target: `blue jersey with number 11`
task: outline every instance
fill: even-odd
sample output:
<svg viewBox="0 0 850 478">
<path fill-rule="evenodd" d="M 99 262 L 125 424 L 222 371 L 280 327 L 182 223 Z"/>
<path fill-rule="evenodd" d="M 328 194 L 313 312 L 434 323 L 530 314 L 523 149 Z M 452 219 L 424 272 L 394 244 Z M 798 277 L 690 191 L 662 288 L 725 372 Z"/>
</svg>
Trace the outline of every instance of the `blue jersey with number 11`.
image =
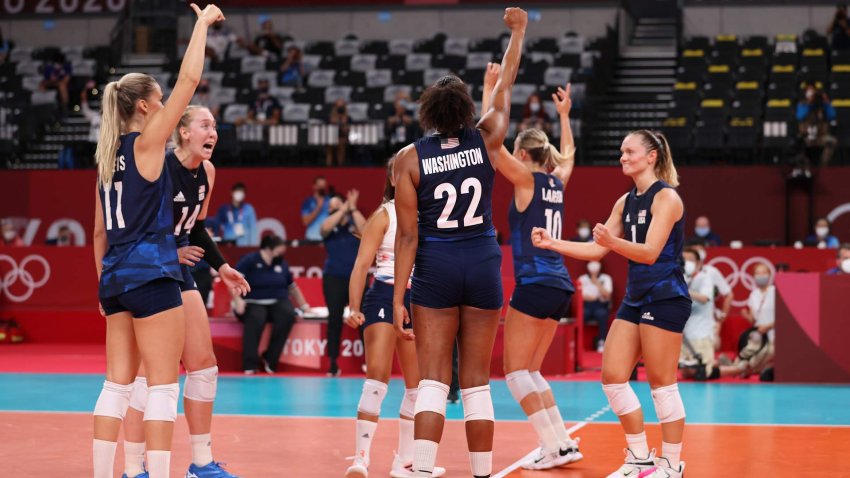
<svg viewBox="0 0 850 478">
<path fill-rule="evenodd" d="M 108 248 L 104 257 L 99 292 L 101 298 L 112 297 L 134 289 L 154 280 L 165 278 L 182 280 L 173 231 L 171 184 L 168 168 L 164 166 L 160 177 L 150 182 L 140 175 L 134 158 L 134 144 L 140 133 L 130 133 L 120 137 L 120 145 L 116 155 L 114 174 L 111 183 L 98 186 L 108 244 Z"/>
</svg>

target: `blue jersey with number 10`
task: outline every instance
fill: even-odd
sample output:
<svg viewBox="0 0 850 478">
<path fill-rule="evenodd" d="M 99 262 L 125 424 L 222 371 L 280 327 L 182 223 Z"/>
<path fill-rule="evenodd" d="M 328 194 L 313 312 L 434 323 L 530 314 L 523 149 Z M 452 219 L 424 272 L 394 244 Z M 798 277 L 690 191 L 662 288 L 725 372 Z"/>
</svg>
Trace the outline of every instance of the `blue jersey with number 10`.
<svg viewBox="0 0 850 478">
<path fill-rule="evenodd" d="M 165 278 L 182 280 L 173 231 L 171 183 L 169 176 L 169 168 L 164 166 L 158 179 L 150 182 L 140 175 L 134 158 L 134 144 L 140 133 L 130 133 L 120 137 L 120 145 L 116 155 L 115 169 L 111 183 L 98 186 L 108 244 L 108 248 L 102 262 L 103 266 L 98 294 L 102 298 L 112 297 L 134 289 L 154 280 Z"/>
<path fill-rule="evenodd" d="M 454 241 L 486 236 L 495 237 L 495 229 L 492 222 L 492 193 L 495 171 L 490 162 L 481 133 L 476 128 L 465 128 L 450 135 L 427 135 L 414 143 L 419 158 L 418 217 L 420 241 Z"/>
</svg>

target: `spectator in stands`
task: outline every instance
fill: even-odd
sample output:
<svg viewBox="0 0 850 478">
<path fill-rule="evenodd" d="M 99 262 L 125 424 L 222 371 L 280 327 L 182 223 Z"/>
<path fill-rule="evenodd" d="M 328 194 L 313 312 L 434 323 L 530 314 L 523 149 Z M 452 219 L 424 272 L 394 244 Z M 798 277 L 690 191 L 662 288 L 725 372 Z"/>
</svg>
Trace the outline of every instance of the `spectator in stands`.
<svg viewBox="0 0 850 478">
<path fill-rule="evenodd" d="M 546 113 L 539 96 L 533 92 L 527 99 L 521 123 L 519 124 L 518 131 L 520 132 L 532 128 L 536 128 L 548 133 L 551 128 L 551 124 L 550 119 Z"/>
<path fill-rule="evenodd" d="M 224 60 L 232 43 L 244 45 L 243 40 L 231 32 L 224 26 L 223 22 L 218 22 L 208 30 L 206 46 L 206 55 L 214 61 L 219 62 Z"/>
<path fill-rule="evenodd" d="M 12 48 L 12 44 L 4 36 L 2 31 L 2 27 L 0 27 L 0 64 L 7 62 Z"/>
<path fill-rule="evenodd" d="M 806 88 L 804 99 L 798 102 L 796 116 L 799 126 L 799 133 L 805 145 L 810 148 L 818 147 L 822 148 L 820 161 L 822 166 L 827 165 L 833 156 L 837 145 L 837 139 L 830 134 L 829 122 L 835 120 L 837 114 L 826 93 L 818 89 L 815 85 L 809 84 Z"/>
<path fill-rule="evenodd" d="M 60 103 L 62 114 L 67 113 L 69 102 L 69 85 L 72 73 L 72 65 L 66 59 L 63 53 L 58 52 L 54 54 L 52 61 L 45 64 L 43 72 L 43 80 L 39 86 L 42 91 L 49 89 L 57 90 L 59 94 Z"/>
<path fill-rule="evenodd" d="M 275 373 L 283 349 L 296 317 L 296 312 L 291 297 L 301 310 L 308 310 L 309 306 L 294 280 L 284 256 L 286 248 L 283 238 L 273 235 L 263 237 L 259 251 L 245 255 L 237 264 L 236 269 L 243 274 L 251 287 L 251 291 L 243 298 L 237 295 L 233 296 L 234 311 L 239 319 L 244 323 L 242 361 L 244 374 L 256 374 L 261 364 L 266 372 L 271 374 Z M 271 337 L 266 351 L 261 354 L 257 353 L 266 322 L 272 322 Z"/>
<path fill-rule="evenodd" d="M 694 230 L 695 236 L 690 239 L 692 241 L 698 241 L 707 247 L 722 245 L 722 240 L 717 234 L 712 231 L 709 219 L 705 216 L 698 216 L 695 222 L 695 228 Z"/>
<path fill-rule="evenodd" d="M 18 229 L 15 227 L 14 223 L 11 219 L 7 218 L 0 221 L 0 228 L 2 231 L 2 241 L 0 241 L 0 245 L 5 246 L 9 246 L 20 247 L 25 245 L 23 240 L 19 235 Z"/>
<path fill-rule="evenodd" d="M 270 85 L 267 79 L 260 79 L 257 83 L 257 89 L 255 97 L 248 112 L 248 116 L 245 122 L 266 125 L 275 125 L 280 124 L 282 112 L 282 106 L 276 97 L 270 95 Z M 244 121 L 237 121 L 238 125 Z"/>
<path fill-rule="evenodd" d="M 810 247 L 816 247 L 821 249 L 828 248 L 834 249 L 840 247 L 840 241 L 836 236 L 832 235 L 830 222 L 827 218 L 821 217 L 815 223 L 812 234 L 806 237 L 804 244 Z"/>
<path fill-rule="evenodd" d="M 301 210 L 302 222 L 306 228 L 305 237 L 306 240 L 319 242 L 323 240 L 321 232 L 321 227 L 328 215 L 329 195 L 328 187 L 326 178 L 322 176 L 317 176 L 313 181 L 312 190 L 312 194 L 303 201 Z"/>
<path fill-rule="evenodd" d="M 90 108 L 89 103 L 89 95 L 96 87 L 96 82 L 90 79 L 86 84 L 84 89 L 81 93 L 80 98 L 80 111 L 89 123 L 89 132 L 86 146 L 83 154 L 85 158 L 94 158 L 94 155 L 99 137 L 101 121 L 101 116 L 100 112 Z"/>
<path fill-rule="evenodd" d="M 345 164 L 346 160 L 346 153 L 350 128 L 350 119 L 348 113 L 347 104 L 345 100 L 340 97 L 335 103 L 329 117 L 329 124 L 337 125 L 339 129 L 337 146 L 329 145 L 326 149 L 326 165 L 329 167 L 334 165 L 341 166 Z"/>
<path fill-rule="evenodd" d="M 221 103 L 217 95 L 211 94 L 210 89 L 210 84 L 208 79 L 201 79 L 195 92 L 195 94 L 192 100 L 192 104 L 205 107 L 210 110 L 210 111 L 217 120 L 220 118 L 220 113 Z"/>
<path fill-rule="evenodd" d="M 720 344 L 720 331 L 722 323 L 728 315 L 734 300 L 734 293 L 729 283 L 721 272 L 714 266 L 706 262 L 707 258 L 707 252 L 705 247 L 700 239 L 693 239 L 688 242 L 688 246 L 696 250 L 699 255 L 702 266 L 701 270 L 710 277 L 715 289 L 715 294 L 723 299 L 719 309 L 715 306 L 715 316 L 717 320 L 715 324 L 715 348 L 719 350 Z"/>
<path fill-rule="evenodd" d="M 570 239 L 570 241 L 579 242 L 592 242 L 593 240 L 591 233 L 591 225 L 589 221 L 585 219 L 582 219 L 578 221 L 576 228 L 576 236 Z"/>
<path fill-rule="evenodd" d="M 843 243 L 838 249 L 836 263 L 836 267 L 829 269 L 826 273 L 830 275 L 850 274 L 850 243 Z"/>
<path fill-rule="evenodd" d="M 587 273 L 580 276 L 579 281 L 581 285 L 583 299 L 584 315 L 583 319 L 585 323 L 597 323 L 599 328 L 596 340 L 597 352 L 602 353 L 606 336 L 610 310 L 611 306 L 612 282 L 610 275 L 601 272 L 601 263 L 597 261 L 592 261 L 587 263 Z"/>
<path fill-rule="evenodd" d="M 846 50 L 850 49 L 850 22 L 848 19 L 847 6 L 841 3 L 837 8 L 831 23 L 827 29 L 827 33 L 832 39 L 831 45 L 834 50 Z"/>
<path fill-rule="evenodd" d="M 255 37 L 253 45 L 249 45 L 248 48 L 254 55 L 272 56 L 275 58 L 281 58 L 283 50 L 284 42 L 283 36 L 275 32 L 273 23 L 271 19 L 265 17 L 261 24 L 261 32 Z"/>
<path fill-rule="evenodd" d="M 321 229 L 327 254 L 323 275 L 323 291 L 328 310 L 327 350 L 330 363 L 328 375 L 335 376 L 340 373 L 337 362 L 340 345 L 343 322 L 343 314 L 349 298 L 349 280 L 359 249 L 359 236 L 367 220 L 358 209 L 359 190 L 349 190 L 345 201 L 339 196 L 332 197 L 329 202 L 329 215 L 322 224 Z"/>
<path fill-rule="evenodd" d="M 388 117 L 386 122 L 387 130 L 387 135 L 391 140 L 391 146 L 394 151 L 400 148 L 401 145 L 405 145 L 410 143 L 412 138 L 414 119 L 411 113 L 411 109 L 412 104 L 410 96 L 407 92 L 399 92 L 396 96 L 393 113 Z"/>
<path fill-rule="evenodd" d="M 690 316 L 683 331 L 683 342 L 680 357 L 680 363 L 683 369 L 683 376 L 687 378 L 694 377 L 704 379 L 712 373 L 715 362 L 714 329 L 715 325 L 714 302 L 714 285 L 710 276 L 702 270 L 702 261 L 698 252 L 692 248 L 686 248 L 682 254 L 684 261 L 684 272 L 688 285 L 691 298 L 693 302 Z"/>
<path fill-rule="evenodd" d="M 216 215 L 216 221 L 219 225 L 223 242 L 233 243 L 239 246 L 254 246 L 258 245 L 256 213 L 253 206 L 245 201 L 246 189 L 244 183 L 236 183 L 232 189 L 232 203 L 223 204 L 219 209 Z"/>
<path fill-rule="evenodd" d="M 303 61 L 303 54 L 300 48 L 293 45 L 288 48 L 286 60 L 281 64 L 279 85 L 297 87 L 299 90 L 303 88 L 303 83 L 305 75 L 305 69 Z"/>
<path fill-rule="evenodd" d="M 46 245 L 58 246 L 59 247 L 73 246 L 73 237 L 70 228 L 64 225 L 59 228 L 56 237 L 46 240 Z"/>
</svg>

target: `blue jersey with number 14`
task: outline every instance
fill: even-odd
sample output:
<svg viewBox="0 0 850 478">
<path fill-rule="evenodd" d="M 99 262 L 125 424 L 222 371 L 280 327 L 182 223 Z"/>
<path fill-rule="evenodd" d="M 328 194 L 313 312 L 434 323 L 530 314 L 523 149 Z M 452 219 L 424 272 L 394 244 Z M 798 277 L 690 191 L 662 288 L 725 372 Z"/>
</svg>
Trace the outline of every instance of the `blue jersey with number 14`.
<svg viewBox="0 0 850 478">
<path fill-rule="evenodd" d="M 168 168 L 164 166 L 160 177 L 150 182 L 139 174 L 134 155 L 134 144 L 140 133 L 130 133 L 120 137 L 120 145 L 117 153 L 114 173 L 111 183 L 98 186 L 108 245 L 104 260 L 98 294 L 102 298 L 112 297 L 134 289 L 154 280 L 165 278 L 182 280 L 173 231 L 171 184 Z"/>
</svg>

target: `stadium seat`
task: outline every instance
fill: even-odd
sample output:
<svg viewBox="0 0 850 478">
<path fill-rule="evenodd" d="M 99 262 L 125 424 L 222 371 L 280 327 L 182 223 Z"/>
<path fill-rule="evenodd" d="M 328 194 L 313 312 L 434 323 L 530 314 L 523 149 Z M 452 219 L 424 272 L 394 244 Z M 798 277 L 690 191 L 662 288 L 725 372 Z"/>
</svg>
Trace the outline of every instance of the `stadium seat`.
<svg viewBox="0 0 850 478">
<path fill-rule="evenodd" d="M 545 71 L 543 84 L 547 86 L 552 86 L 557 87 L 566 85 L 571 80 L 572 74 L 572 68 L 556 67 L 550 67 Z"/>
<path fill-rule="evenodd" d="M 335 55 L 335 47 L 333 42 L 327 41 L 316 41 L 308 44 L 307 45 L 304 50 L 305 54 L 313 55 L 326 56 Z"/>
<path fill-rule="evenodd" d="M 384 89 L 383 98 L 383 103 L 394 103 L 397 95 L 400 93 L 405 93 L 410 95 L 413 89 L 411 85 L 390 85 Z"/>
<path fill-rule="evenodd" d="M 558 53 L 560 50 L 558 40 L 548 37 L 541 37 L 529 41 L 526 48 L 530 52 L 539 52 Z"/>
<path fill-rule="evenodd" d="M 240 65 L 240 73 L 252 73 L 264 71 L 266 70 L 266 57 L 262 56 L 246 56 L 241 58 Z"/>
<path fill-rule="evenodd" d="M 307 81 L 307 86 L 318 87 L 326 87 L 334 85 L 335 72 L 332 70 L 315 70 L 309 74 Z"/>
<path fill-rule="evenodd" d="M 384 55 L 389 54 L 389 45 L 388 41 L 382 40 L 373 40 L 369 41 L 365 41 L 361 47 L 361 52 L 365 54 L 380 55 Z"/>
<path fill-rule="evenodd" d="M 356 39 L 343 39 L 335 42 L 334 47 L 334 55 L 339 56 L 352 56 L 358 54 L 360 51 L 360 41 Z"/>
<path fill-rule="evenodd" d="M 359 87 L 366 86 L 367 82 L 366 75 L 364 72 L 358 71 L 342 71 L 338 73 L 336 79 L 336 83 L 339 85 L 353 87 Z"/>
<path fill-rule="evenodd" d="M 284 123 L 301 123 L 306 122 L 309 118 L 311 109 L 309 104 L 299 103 L 293 103 L 284 105 L 282 115 Z"/>
<path fill-rule="evenodd" d="M 470 40 L 467 38 L 456 37 L 454 38 L 447 38 L 443 46 L 443 52 L 445 55 L 458 56 L 466 56 L 469 52 L 469 48 Z"/>
<path fill-rule="evenodd" d="M 711 43 L 709 38 L 704 36 L 695 36 L 686 39 L 684 43 L 684 49 L 693 50 L 709 50 Z"/>
<path fill-rule="evenodd" d="M 742 149 L 754 149 L 757 144 L 759 129 L 759 123 L 757 118 L 753 117 L 741 117 L 733 116 L 730 120 L 727 132 L 727 146 L 731 148 Z"/>
<path fill-rule="evenodd" d="M 375 69 L 377 61 L 378 56 L 375 54 L 358 54 L 352 56 L 350 62 L 350 70 L 360 72 L 367 72 Z"/>
<path fill-rule="evenodd" d="M 388 69 L 379 69 L 366 72 L 366 86 L 371 87 L 384 87 L 392 84 L 392 71 Z"/>
<path fill-rule="evenodd" d="M 390 54 L 390 55 L 379 57 L 376 64 L 376 68 L 383 69 L 388 69 L 394 71 L 405 70 L 406 56 L 402 55 Z"/>
<path fill-rule="evenodd" d="M 348 86 L 332 86 L 324 89 L 324 104 L 332 104 L 341 99 L 348 103 L 351 101 L 352 87 Z"/>
<path fill-rule="evenodd" d="M 228 123 L 234 123 L 238 120 L 247 117 L 249 109 L 249 106 L 246 104 L 230 104 L 224 108 L 222 116 L 223 122 Z"/>
<path fill-rule="evenodd" d="M 680 153 L 684 153 L 690 149 L 693 135 L 693 128 L 691 120 L 684 116 L 670 116 L 663 122 L 662 130 L 675 156 Z"/>
<path fill-rule="evenodd" d="M 389 55 L 403 56 L 401 57 L 411 54 L 413 51 L 414 41 L 411 39 L 394 39 L 389 41 Z"/>
<path fill-rule="evenodd" d="M 435 68 L 447 69 L 456 72 L 465 68 L 467 63 L 467 59 L 465 55 L 445 54 L 440 54 L 433 58 L 432 66 Z"/>
</svg>

